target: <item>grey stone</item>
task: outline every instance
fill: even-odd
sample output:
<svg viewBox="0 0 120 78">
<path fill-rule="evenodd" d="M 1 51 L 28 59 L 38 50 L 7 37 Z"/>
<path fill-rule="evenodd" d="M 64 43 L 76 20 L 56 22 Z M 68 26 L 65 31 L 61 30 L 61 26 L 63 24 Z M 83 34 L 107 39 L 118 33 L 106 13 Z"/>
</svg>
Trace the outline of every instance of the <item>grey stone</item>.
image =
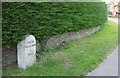
<svg viewBox="0 0 120 78">
<path fill-rule="evenodd" d="M 36 40 L 34 36 L 32 35 L 27 35 L 23 41 L 19 42 L 17 46 L 17 51 L 19 52 L 17 52 L 18 66 L 19 67 L 23 69 L 25 69 L 35 63 L 36 59 Z"/>
<path fill-rule="evenodd" d="M 58 45 L 62 43 L 63 41 L 68 42 L 66 41 L 71 41 L 77 39 L 87 36 L 93 34 L 98 31 L 101 27 L 99 26 L 91 28 L 88 29 L 84 29 L 76 32 L 71 32 L 59 35 L 56 35 L 49 38 L 46 45 L 47 48 L 52 48 L 57 44 Z M 54 39 L 54 40 L 53 41 L 53 39 Z"/>
</svg>

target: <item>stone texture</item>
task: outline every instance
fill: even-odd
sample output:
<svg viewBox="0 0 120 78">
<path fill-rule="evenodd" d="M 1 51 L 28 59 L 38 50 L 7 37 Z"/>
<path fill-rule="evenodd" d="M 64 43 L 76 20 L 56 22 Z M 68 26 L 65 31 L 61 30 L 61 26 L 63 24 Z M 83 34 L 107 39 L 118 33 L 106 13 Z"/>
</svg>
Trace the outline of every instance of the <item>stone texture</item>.
<svg viewBox="0 0 120 78">
<path fill-rule="evenodd" d="M 61 44 L 63 42 L 65 42 L 77 39 L 90 35 L 94 33 L 100 29 L 100 26 L 99 26 L 97 27 L 96 27 L 88 29 L 81 30 L 77 32 L 71 32 L 59 35 L 57 35 L 50 37 L 46 45 L 47 48 L 52 48 L 50 49 L 54 48 L 54 46 Z"/>
<path fill-rule="evenodd" d="M 36 50 L 38 53 L 41 49 L 40 43 L 37 39 L 36 41 Z"/>
<path fill-rule="evenodd" d="M 27 35 L 24 40 L 18 43 L 17 48 L 18 54 L 17 52 L 18 65 L 19 67 L 25 69 L 35 63 L 36 59 L 36 40 L 34 36 L 32 35 Z"/>
<path fill-rule="evenodd" d="M 10 48 L 6 48 L 2 47 L 2 67 L 3 69 L 7 67 L 17 63 L 17 50 L 16 45 L 11 46 Z"/>
</svg>

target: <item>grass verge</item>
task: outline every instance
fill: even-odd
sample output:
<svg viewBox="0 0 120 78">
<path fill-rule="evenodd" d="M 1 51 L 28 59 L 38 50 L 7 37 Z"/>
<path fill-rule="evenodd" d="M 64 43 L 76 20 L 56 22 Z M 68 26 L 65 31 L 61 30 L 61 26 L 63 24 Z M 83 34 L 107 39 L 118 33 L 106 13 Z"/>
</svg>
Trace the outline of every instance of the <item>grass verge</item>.
<svg viewBox="0 0 120 78">
<path fill-rule="evenodd" d="M 100 30 L 94 34 L 90 36 L 86 37 L 73 41 L 67 43 L 67 48 L 62 48 L 54 50 L 49 50 L 47 54 L 45 55 L 40 59 L 38 59 L 36 64 L 35 64 L 31 67 L 26 70 L 23 70 L 16 67 L 11 67 L 7 69 L 3 70 L 3 76 L 83 76 L 87 74 L 89 72 L 96 68 L 103 59 L 105 59 L 106 56 L 111 53 L 112 49 L 117 45 L 118 37 L 118 26 L 115 24 L 111 22 L 107 22 L 106 24 L 105 22 L 105 26 L 103 26 L 101 30 Z"/>
</svg>

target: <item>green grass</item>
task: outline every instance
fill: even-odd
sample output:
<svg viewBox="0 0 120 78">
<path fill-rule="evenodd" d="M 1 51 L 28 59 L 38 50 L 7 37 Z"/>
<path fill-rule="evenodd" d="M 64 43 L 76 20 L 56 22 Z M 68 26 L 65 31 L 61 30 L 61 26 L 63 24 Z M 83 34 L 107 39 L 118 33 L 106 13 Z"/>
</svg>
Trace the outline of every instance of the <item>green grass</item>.
<svg viewBox="0 0 120 78">
<path fill-rule="evenodd" d="M 105 59 L 107 55 L 111 53 L 114 48 L 116 47 L 118 39 L 118 26 L 115 24 L 111 22 L 107 22 L 102 28 L 101 30 L 100 30 L 94 34 L 90 36 L 86 37 L 73 41 L 67 43 L 67 48 L 62 48 L 53 50 L 49 50 L 48 53 L 47 53 L 39 59 L 38 59 L 36 64 L 35 64 L 31 67 L 26 70 L 23 70 L 16 67 L 10 67 L 7 69 L 3 70 L 3 76 L 82 76 L 86 75 L 86 74 L 94 69 L 101 63 L 103 59 Z"/>
</svg>

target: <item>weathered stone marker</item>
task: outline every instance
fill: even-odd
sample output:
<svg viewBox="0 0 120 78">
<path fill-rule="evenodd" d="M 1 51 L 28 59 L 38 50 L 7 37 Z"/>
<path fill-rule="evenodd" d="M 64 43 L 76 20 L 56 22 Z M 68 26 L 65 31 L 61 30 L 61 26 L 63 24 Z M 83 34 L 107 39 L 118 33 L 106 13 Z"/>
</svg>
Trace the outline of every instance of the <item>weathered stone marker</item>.
<svg viewBox="0 0 120 78">
<path fill-rule="evenodd" d="M 32 35 L 26 35 L 24 40 L 18 43 L 17 48 L 17 52 L 18 50 L 17 55 L 18 63 L 18 67 L 21 68 L 25 69 L 35 63 L 36 59 L 36 40 L 34 36 Z"/>
</svg>

